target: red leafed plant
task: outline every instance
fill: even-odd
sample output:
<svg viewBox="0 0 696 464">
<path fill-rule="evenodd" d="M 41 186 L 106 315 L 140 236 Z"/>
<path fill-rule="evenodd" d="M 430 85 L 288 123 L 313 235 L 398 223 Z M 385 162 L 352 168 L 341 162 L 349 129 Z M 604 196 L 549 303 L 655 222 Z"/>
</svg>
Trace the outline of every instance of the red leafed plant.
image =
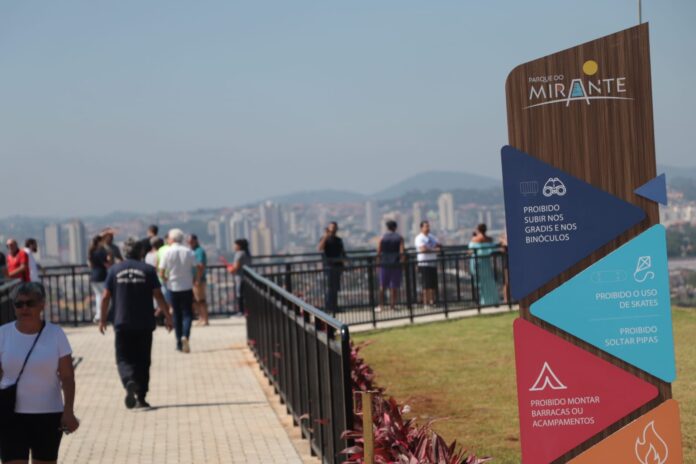
<svg viewBox="0 0 696 464">
<path fill-rule="evenodd" d="M 373 410 L 374 450 L 375 462 L 382 464 L 478 464 L 488 462 L 491 458 L 477 458 L 472 455 L 467 455 L 465 450 L 458 446 L 456 441 L 449 444 L 438 434 L 432 428 L 434 421 L 429 421 L 419 426 L 414 419 L 404 419 L 403 414 L 408 411 L 408 406 L 401 408 L 393 397 L 386 397 L 384 389 L 375 385 L 375 373 L 358 353 L 366 344 L 352 345 L 351 356 L 351 374 L 354 392 L 371 391 L 375 392 Z M 364 464 L 362 424 L 361 413 L 354 417 L 354 430 L 346 431 L 342 437 L 353 441 L 354 445 L 342 451 L 347 457 L 347 464 Z"/>
</svg>

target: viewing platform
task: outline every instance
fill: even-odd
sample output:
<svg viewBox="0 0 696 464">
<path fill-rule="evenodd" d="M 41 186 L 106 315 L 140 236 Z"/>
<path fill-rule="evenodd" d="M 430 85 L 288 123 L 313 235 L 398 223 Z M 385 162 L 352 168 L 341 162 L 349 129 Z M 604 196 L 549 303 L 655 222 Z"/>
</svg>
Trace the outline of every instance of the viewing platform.
<svg viewBox="0 0 696 464">
<path fill-rule="evenodd" d="M 193 327 L 191 343 L 192 349 L 190 355 L 175 351 L 174 336 L 162 328 L 156 330 L 153 343 L 150 391 L 148 397 L 152 410 L 127 410 L 124 405 L 125 394 L 117 373 L 114 356 L 114 334 L 110 327 L 103 337 L 94 325 L 65 329 L 71 343 L 76 363 L 76 414 L 81 422 L 80 430 L 62 439 L 60 463 L 99 463 L 104 464 L 145 463 L 257 463 L 302 464 L 302 460 L 263 390 L 258 367 L 246 346 L 245 318 L 214 319 L 208 327 Z"/>
</svg>

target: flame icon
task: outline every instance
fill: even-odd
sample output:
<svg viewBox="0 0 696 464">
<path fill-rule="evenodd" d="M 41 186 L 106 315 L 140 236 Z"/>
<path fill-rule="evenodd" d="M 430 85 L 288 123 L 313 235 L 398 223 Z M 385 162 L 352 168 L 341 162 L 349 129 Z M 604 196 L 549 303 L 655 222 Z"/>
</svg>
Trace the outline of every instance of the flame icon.
<svg viewBox="0 0 696 464">
<path fill-rule="evenodd" d="M 669 453 L 669 450 L 667 445 L 660 435 L 656 432 L 654 421 L 652 421 L 646 425 L 643 431 L 642 437 L 637 438 L 635 444 L 635 451 L 636 457 L 641 464 L 666 464 Z"/>
</svg>

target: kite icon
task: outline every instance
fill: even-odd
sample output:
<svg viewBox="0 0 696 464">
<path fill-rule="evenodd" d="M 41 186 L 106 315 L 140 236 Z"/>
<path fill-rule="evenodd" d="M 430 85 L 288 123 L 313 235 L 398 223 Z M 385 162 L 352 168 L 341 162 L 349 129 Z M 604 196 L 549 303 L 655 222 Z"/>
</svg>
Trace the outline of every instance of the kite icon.
<svg viewBox="0 0 696 464">
<path fill-rule="evenodd" d="M 637 263 L 636 268 L 633 275 L 635 281 L 639 283 L 643 283 L 647 280 L 651 280 L 655 278 L 655 273 L 649 269 L 653 268 L 652 267 L 652 261 L 651 256 L 639 256 Z"/>
</svg>

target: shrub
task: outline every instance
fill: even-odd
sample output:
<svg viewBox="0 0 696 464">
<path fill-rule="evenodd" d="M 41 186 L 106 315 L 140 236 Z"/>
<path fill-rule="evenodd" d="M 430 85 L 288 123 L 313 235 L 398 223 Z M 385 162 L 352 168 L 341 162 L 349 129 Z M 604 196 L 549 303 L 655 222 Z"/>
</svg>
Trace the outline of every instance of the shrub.
<svg viewBox="0 0 696 464">
<path fill-rule="evenodd" d="M 366 344 L 352 345 L 351 354 L 351 373 L 353 392 L 368 391 L 375 392 L 373 409 L 374 449 L 376 463 L 413 464 L 476 464 L 488 462 L 491 458 L 478 458 L 466 454 L 466 450 L 458 446 L 456 441 L 449 444 L 438 434 L 432 428 L 434 421 L 429 421 L 421 425 L 417 424 L 415 419 L 406 419 L 402 416 L 409 411 L 408 406 L 400 407 L 394 398 L 385 396 L 385 390 L 376 385 L 374 372 L 360 355 L 360 351 Z M 354 441 L 354 445 L 342 451 L 348 458 L 348 464 L 360 464 L 364 463 L 362 424 L 362 414 L 357 414 L 354 418 L 354 429 L 344 433 L 343 437 Z"/>
</svg>

